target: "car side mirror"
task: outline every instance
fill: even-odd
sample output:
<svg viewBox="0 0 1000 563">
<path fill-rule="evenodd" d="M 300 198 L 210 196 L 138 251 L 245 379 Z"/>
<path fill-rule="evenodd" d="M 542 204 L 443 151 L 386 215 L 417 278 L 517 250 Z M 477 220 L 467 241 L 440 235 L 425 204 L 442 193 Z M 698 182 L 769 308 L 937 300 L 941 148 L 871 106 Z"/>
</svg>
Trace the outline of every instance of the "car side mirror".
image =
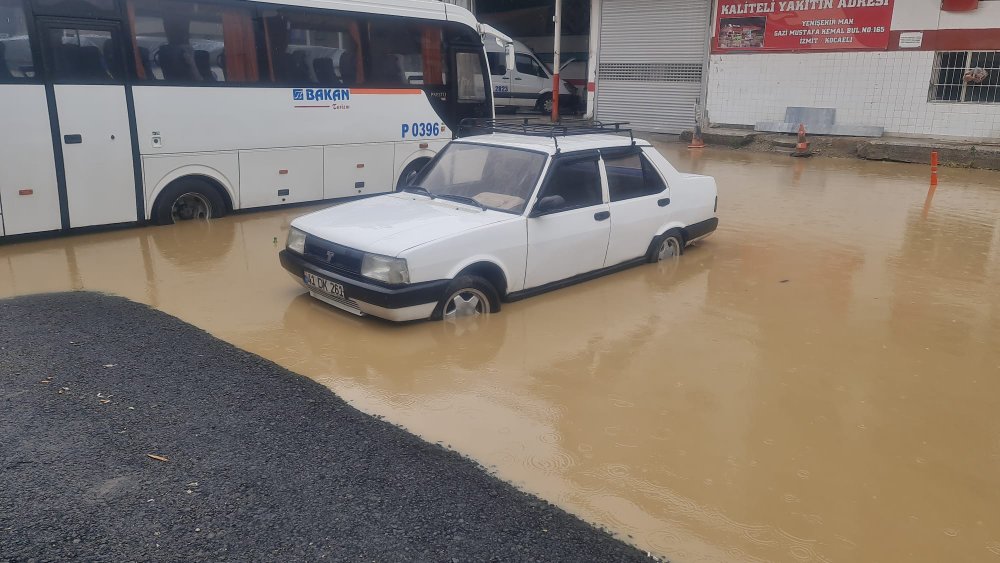
<svg viewBox="0 0 1000 563">
<path fill-rule="evenodd" d="M 532 216 L 537 216 L 557 210 L 565 206 L 566 202 L 562 196 L 556 195 L 551 195 L 539 199 L 536 204 L 533 211 Z"/>
<path fill-rule="evenodd" d="M 413 185 L 415 180 L 418 175 L 418 172 L 414 170 L 415 171 L 412 171 L 406 176 L 405 181 L 405 185 L 407 186 L 411 186 Z"/>
</svg>

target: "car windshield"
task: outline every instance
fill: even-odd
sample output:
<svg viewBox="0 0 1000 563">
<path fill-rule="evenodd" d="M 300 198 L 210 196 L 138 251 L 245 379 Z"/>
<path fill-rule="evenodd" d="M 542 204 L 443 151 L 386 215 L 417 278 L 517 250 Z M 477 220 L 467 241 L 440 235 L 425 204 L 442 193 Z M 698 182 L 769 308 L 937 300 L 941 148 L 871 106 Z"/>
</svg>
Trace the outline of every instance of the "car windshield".
<svg viewBox="0 0 1000 563">
<path fill-rule="evenodd" d="M 426 190 L 429 195 L 437 197 L 474 200 L 486 208 L 517 214 L 522 214 L 536 185 L 547 157 L 545 154 L 526 150 L 459 142 L 453 142 L 446 147 L 435 161 L 422 172 L 410 188 L 416 191 Z"/>
</svg>

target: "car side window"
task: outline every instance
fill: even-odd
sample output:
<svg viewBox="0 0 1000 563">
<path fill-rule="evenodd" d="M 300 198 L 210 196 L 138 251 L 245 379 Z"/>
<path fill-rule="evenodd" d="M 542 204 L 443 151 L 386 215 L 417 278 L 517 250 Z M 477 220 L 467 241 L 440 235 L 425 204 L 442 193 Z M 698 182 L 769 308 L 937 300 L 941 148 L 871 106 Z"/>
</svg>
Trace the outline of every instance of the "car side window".
<svg viewBox="0 0 1000 563">
<path fill-rule="evenodd" d="M 545 186 L 540 194 L 540 199 L 551 196 L 560 196 L 564 202 L 556 208 L 546 211 L 547 214 L 588 207 L 603 203 L 603 196 L 598 161 L 596 157 L 592 159 L 576 159 L 569 161 L 555 162 L 548 175 Z"/>
<path fill-rule="evenodd" d="M 541 78 L 548 78 L 548 75 L 541 64 L 537 61 L 533 59 L 532 64 L 535 75 Z"/>
<path fill-rule="evenodd" d="M 614 156 L 608 156 L 604 158 L 609 190 L 610 200 L 614 202 L 660 193 L 667 187 L 658 172 L 648 160 L 640 153 L 636 152 L 627 154 Z"/>
<path fill-rule="evenodd" d="M 533 59 L 527 55 L 518 53 L 519 54 L 515 54 L 515 65 L 518 72 L 524 74 L 535 74 L 533 67 Z"/>
<path fill-rule="evenodd" d="M 505 58 L 505 53 L 491 52 L 487 52 L 487 58 L 490 69 L 490 74 L 496 76 L 503 76 L 507 73 Z"/>
</svg>

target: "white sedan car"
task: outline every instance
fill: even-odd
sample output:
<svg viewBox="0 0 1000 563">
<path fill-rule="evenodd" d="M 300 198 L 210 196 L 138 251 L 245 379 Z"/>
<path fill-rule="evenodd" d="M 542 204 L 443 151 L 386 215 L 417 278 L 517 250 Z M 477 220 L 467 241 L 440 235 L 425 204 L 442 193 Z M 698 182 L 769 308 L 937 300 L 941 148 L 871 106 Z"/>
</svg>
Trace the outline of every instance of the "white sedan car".
<svg viewBox="0 0 1000 563">
<path fill-rule="evenodd" d="M 679 256 L 688 245 L 716 230 L 717 188 L 712 177 L 680 173 L 647 142 L 605 133 L 541 136 L 505 133 L 493 133 L 453 140 L 401 191 L 346 203 L 297 218 L 291 224 L 286 247 L 280 254 L 280 262 L 314 298 L 358 315 L 369 314 L 396 322 L 498 312 L 502 303 L 635 265 Z"/>
</svg>

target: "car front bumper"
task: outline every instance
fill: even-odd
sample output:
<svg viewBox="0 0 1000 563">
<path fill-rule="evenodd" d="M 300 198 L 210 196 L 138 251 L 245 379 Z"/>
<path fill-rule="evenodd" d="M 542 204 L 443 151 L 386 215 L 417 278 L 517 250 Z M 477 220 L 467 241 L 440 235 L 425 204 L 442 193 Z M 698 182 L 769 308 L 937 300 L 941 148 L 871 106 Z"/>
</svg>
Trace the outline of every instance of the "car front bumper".
<svg viewBox="0 0 1000 563">
<path fill-rule="evenodd" d="M 359 280 L 326 270 L 307 260 L 298 254 L 285 249 L 279 252 L 280 263 L 313 297 L 343 310 L 359 315 L 366 314 L 397 322 L 419 320 L 429 318 L 446 291 L 449 280 L 439 280 L 412 284 L 391 288 Z M 341 285 L 344 289 L 344 297 L 333 296 L 305 283 L 304 275 L 306 271 Z"/>
</svg>

